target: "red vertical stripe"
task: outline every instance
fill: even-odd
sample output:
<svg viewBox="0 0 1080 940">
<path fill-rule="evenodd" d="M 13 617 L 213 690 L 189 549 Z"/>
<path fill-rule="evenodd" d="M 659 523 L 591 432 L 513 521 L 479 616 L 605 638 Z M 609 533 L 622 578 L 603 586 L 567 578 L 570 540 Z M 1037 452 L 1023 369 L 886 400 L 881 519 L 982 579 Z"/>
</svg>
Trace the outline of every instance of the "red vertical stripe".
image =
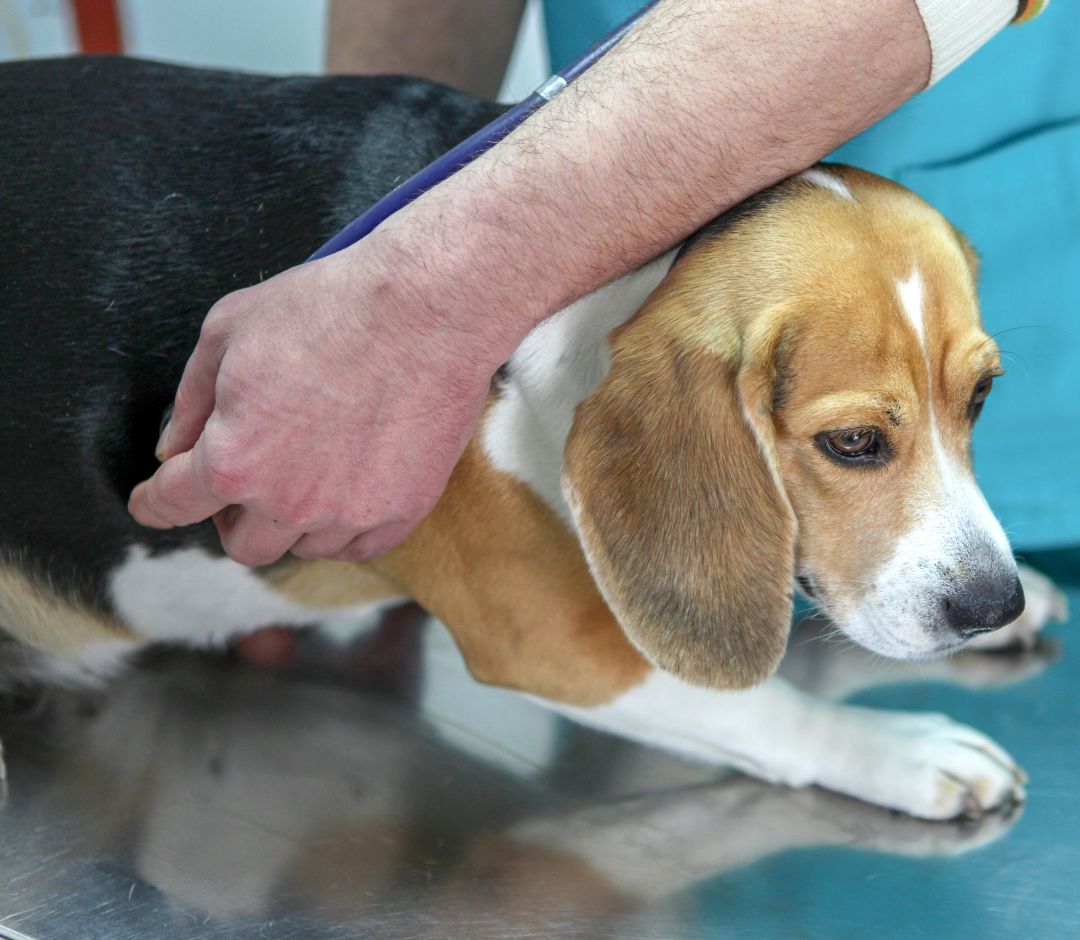
<svg viewBox="0 0 1080 940">
<path fill-rule="evenodd" d="M 80 48 L 83 53 L 118 53 L 122 51 L 122 41 L 116 5 L 116 0 L 70 0 L 75 19 Z"/>
</svg>

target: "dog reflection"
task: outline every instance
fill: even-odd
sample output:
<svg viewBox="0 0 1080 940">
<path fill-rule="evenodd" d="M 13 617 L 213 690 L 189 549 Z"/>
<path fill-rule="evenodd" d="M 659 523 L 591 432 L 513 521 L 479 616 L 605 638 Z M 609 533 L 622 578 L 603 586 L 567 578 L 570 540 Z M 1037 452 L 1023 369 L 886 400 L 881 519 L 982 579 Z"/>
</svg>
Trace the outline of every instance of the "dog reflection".
<svg viewBox="0 0 1080 940">
<path fill-rule="evenodd" d="M 1013 824 L 1016 813 L 987 815 L 980 823 L 924 823 L 816 789 L 794 791 L 739 776 L 671 789 L 671 782 L 711 779 L 715 771 L 689 767 L 653 751 L 583 732 L 535 774 L 514 774 L 451 745 L 409 702 L 416 695 L 379 693 L 263 673 L 189 655 L 171 656 L 131 673 L 92 708 L 74 697 L 55 699 L 45 717 L 24 720 L 4 733 L 29 749 L 51 763 L 46 812 L 78 831 L 77 851 L 129 858 L 135 876 L 161 890 L 175 908 L 230 921 L 259 921 L 292 916 L 378 926 L 378 937 L 502 937 L 527 928 L 589 938 L 616 935 L 619 923 L 706 879 L 796 847 L 840 846 L 917 856 L 959 853 L 995 840 Z M 844 659 L 867 655 L 858 650 L 832 650 L 796 639 L 786 667 L 791 677 L 824 693 L 850 694 L 854 675 L 862 685 L 907 679 L 908 664 L 877 662 L 872 671 Z M 1001 684 L 1038 672 L 1049 659 L 1040 651 L 1012 657 L 970 652 L 933 668 L 968 685 Z M 588 796 L 565 783 L 581 776 L 579 754 L 601 754 L 604 774 L 591 773 Z M 659 783 L 669 788 L 633 797 L 619 796 Z M 407 667 L 409 690 L 417 687 L 414 666 Z"/>
</svg>

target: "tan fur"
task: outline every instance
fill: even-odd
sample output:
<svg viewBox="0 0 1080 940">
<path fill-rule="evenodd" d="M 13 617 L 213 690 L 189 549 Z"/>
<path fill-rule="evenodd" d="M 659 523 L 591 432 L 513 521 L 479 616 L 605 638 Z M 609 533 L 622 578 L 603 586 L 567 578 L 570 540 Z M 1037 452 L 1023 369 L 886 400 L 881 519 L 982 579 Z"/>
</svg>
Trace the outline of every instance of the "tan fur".
<svg viewBox="0 0 1080 940">
<path fill-rule="evenodd" d="M 610 700 L 645 677 L 649 665 L 633 648 L 596 589 L 575 538 L 527 486 L 493 469 L 476 439 L 464 453 L 439 504 L 403 546 L 372 564 L 441 620 L 450 629 L 473 675 L 484 681 L 574 705 L 593 705 Z"/>
<path fill-rule="evenodd" d="M 587 555 L 601 588 L 630 637 L 657 664 L 690 681 L 720 687 L 754 685 L 772 672 L 785 644 L 792 570 L 809 571 L 835 602 L 853 601 L 924 503 L 934 469 L 929 427 L 931 406 L 944 444 L 962 466 L 969 464 L 967 408 L 975 383 L 998 367 L 996 349 L 979 325 L 970 247 L 938 213 L 898 186 L 849 168 L 831 168 L 857 197 L 851 201 L 798 178 L 781 185 L 772 203 L 713 237 L 707 235 L 691 246 L 637 317 L 613 339 L 611 374 L 578 410 L 565 461 Z M 820 432 L 866 426 L 886 429 L 895 458 L 884 468 L 855 470 L 827 460 L 812 443 Z M 901 311 L 897 285 L 918 269 L 925 288 L 924 323 L 931 379 L 917 334 Z M 795 546 L 792 508 L 799 519 L 798 550 Z"/>
<path fill-rule="evenodd" d="M 24 575 L 10 568 L 0 568 L 0 623 L 4 630 L 33 648 L 64 657 L 73 657 L 80 648 L 101 642 L 134 641 L 135 637 L 127 628 L 115 621 L 83 609 L 53 594 L 43 587 L 33 583 Z"/>
<path fill-rule="evenodd" d="M 334 608 L 366 605 L 401 595 L 401 590 L 369 567 L 346 561 L 326 560 L 304 561 L 291 557 L 264 573 L 263 577 L 270 588 L 292 601 L 315 608 Z"/>
<path fill-rule="evenodd" d="M 997 350 L 979 327 L 970 247 L 940 215 L 898 186 L 859 171 L 831 167 L 856 197 L 852 201 L 797 178 L 781 185 L 771 203 L 714 236 L 707 233 L 688 249 L 640 312 L 611 338 L 612 369 L 598 388 L 578 409 L 565 456 L 565 480 L 591 570 L 577 540 L 527 486 L 492 469 L 476 440 L 468 447 L 435 511 L 400 549 L 371 564 L 360 591 L 408 592 L 449 626 L 477 678 L 571 704 L 590 705 L 610 700 L 643 678 L 652 662 L 692 682 L 726 688 L 756 685 L 774 670 L 786 642 L 793 574 L 807 570 L 836 602 L 861 590 L 866 569 L 885 557 L 918 510 L 930 475 L 929 399 L 946 448 L 967 461 L 966 404 L 979 377 L 997 368 Z M 854 471 L 827 460 L 812 443 L 820 432 L 862 426 L 886 428 L 896 455 L 886 468 Z M 313 575 L 299 565 L 284 578 L 295 598 L 350 598 L 351 567 L 322 565 Z M 897 286 L 916 266 L 924 282 L 926 343 L 931 353 L 932 393 L 919 340 L 900 310 Z"/>
<path fill-rule="evenodd" d="M 678 334 L 668 335 L 651 312 L 670 313 L 672 302 L 663 291 L 614 342 L 612 370 L 596 392 L 579 407 L 565 455 L 565 473 L 585 551 L 601 590 L 630 638 L 657 665 L 690 682 L 721 688 L 742 688 L 760 683 L 775 669 L 784 650 L 790 620 L 794 521 L 742 411 L 735 366 L 704 350 L 686 349 Z"/>
<path fill-rule="evenodd" d="M 835 603 L 851 602 L 865 586 L 865 576 L 883 561 L 924 504 L 933 469 L 930 427 L 931 406 L 945 448 L 961 466 L 970 466 L 967 407 L 978 379 L 999 369 L 997 348 L 982 330 L 974 290 L 974 253 L 941 215 L 897 185 L 851 168 L 831 167 L 857 197 L 851 202 L 797 180 L 784 185 L 790 195 L 752 222 L 701 248 L 699 270 L 715 274 L 683 289 L 698 299 L 698 310 L 731 309 L 743 336 L 754 336 L 756 310 L 783 311 L 786 336 L 775 367 L 783 373 L 783 399 L 772 419 L 785 489 L 800 522 L 796 569 L 810 572 Z M 823 430 L 875 426 L 886 430 L 895 455 L 885 468 L 856 472 L 824 459 L 809 442 Z M 917 268 L 925 285 L 924 328 L 930 371 L 916 333 L 900 311 L 897 284 Z M 731 327 L 721 326 L 708 339 L 720 355 L 731 355 L 720 343 L 730 339 Z"/>
</svg>

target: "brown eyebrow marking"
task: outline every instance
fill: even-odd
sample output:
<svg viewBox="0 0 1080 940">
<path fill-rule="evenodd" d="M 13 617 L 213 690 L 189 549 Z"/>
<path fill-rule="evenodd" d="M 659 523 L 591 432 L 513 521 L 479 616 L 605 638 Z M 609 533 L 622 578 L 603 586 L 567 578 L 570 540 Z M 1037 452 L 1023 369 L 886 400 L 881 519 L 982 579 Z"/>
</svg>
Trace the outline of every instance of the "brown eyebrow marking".
<svg viewBox="0 0 1080 940">
<path fill-rule="evenodd" d="M 870 411 L 887 414 L 892 422 L 894 413 L 900 420 L 892 423 L 903 422 L 905 415 L 901 403 L 893 397 L 857 392 L 853 393 L 838 393 L 825 395 L 798 409 L 798 419 L 813 424 L 825 425 L 836 421 L 838 415 L 866 412 Z"/>
</svg>

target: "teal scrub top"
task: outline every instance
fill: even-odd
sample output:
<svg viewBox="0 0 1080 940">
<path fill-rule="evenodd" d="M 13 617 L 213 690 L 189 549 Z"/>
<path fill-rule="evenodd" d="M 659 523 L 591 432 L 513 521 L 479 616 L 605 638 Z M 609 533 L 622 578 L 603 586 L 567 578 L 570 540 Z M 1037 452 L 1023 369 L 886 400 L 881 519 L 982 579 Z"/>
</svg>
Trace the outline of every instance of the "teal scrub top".
<svg viewBox="0 0 1080 940">
<path fill-rule="evenodd" d="M 986 495 L 1017 549 L 1035 550 L 1080 545 L 1080 3 L 1058 2 L 1033 22 L 1008 28 L 959 69 L 828 157 L 888 176 L 920 194 L 967 234 L 982 258 L 980 292 L 984 322 L 1001 347 L 1007 377 L 998 380 L 975 430 L 976 473 Z M 559 68 L 641 6 L 635 0 L 543 0 L 552 62 Z"/>
</svg>

